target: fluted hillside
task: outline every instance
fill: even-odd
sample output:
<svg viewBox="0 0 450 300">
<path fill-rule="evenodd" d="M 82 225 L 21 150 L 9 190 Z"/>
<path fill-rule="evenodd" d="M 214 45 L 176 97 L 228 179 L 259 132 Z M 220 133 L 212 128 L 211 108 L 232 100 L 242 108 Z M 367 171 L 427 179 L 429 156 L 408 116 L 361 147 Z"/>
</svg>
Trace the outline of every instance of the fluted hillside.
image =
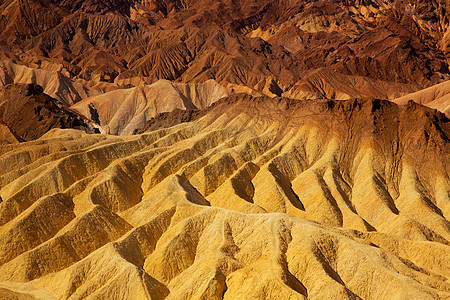
<svg viewBox="0 0 450 300">
<path fill-rule="evenodd" d="M 4 297 L 78 299 L 91 298 L 206 299 L 393 299 L 448 299 L 450 295 L 448 266 L 450 262 L 449 141 L 450 122 L 445 115 L 411 101 L 403 107 L 384 100 L 308 101 L 237 95 L 219 101 L 206 110 L 187 110 L 161 114 L 149 120 L 140 134 L 131 136 L 91 135 L 72 129 L 53 129 L 37 140 L 16 145 L 0 145 L 0 295 Z"/>
</svg>

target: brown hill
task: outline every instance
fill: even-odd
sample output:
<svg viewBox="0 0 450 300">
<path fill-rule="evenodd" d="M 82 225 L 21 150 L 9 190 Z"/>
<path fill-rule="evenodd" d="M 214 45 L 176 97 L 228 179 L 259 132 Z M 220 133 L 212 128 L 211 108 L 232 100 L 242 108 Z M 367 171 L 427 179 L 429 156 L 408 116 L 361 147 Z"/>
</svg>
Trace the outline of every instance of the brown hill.
<svg viewBox="0 0 450 300">
<path fill-rule="evenodd" d="M 447 81 L 440 84 L 403 96 L 393 100 L 396 103 L 401 105 L 405 104 L 410 100 L 427 106 L 438 110 L 444 113 L 450 118 L 450 82 Z"/>
<path fill-rule="evenodd" d="M 321 68 L 313 71 L 305 73 L 304 77 L 300 80 L 292 87 L 281 95 L 285 97 L 296 99 L 321 99 L 344 100 L 359 98 L 370 99 L 393 99 L 406 94 L 416 91 L 417 86 L 370 79 L 370 78 L 360 76 L 344 75 L 335 71 L 332 71 L 326 68 Z"/>
<path fill-rule="evenodd" d="M 74 128 L 84 130 L 92 134 L 95 130 L 88 120 L 75 112 L 58 105 L 57 100 L 43 93 L 43 88 L 35 84 L 29 84 L 27 85 L 8 85 L 0 88 L 0 122 L 4 128 L 0 137 L 2 139 L 11 142 L 11 134 L 20 142 L 36 139 L 43 135 L 50 130 L 54 128 Z"/>
<path fill-rule="evenodd" d="M 165 113 L 153 119 L 148 124 L 161 129 L 127 137 L 90 135 L 74 130 L 52 130 L 38 140 L 15 145 L 0 146 L 0 275 L 0 295 L 69 298 L 195 298 L 234 299 L 244 297 L 254 299 L 277 298 L 313 299 L 338 298 L 386 299 L 396 298 L 447 299 L 450 295 L 448 264 L 450 255 L 449 204 L 449 120 L 443 115 L 413 102 L 400 106 L 383 100 L 307 101 L 238 95 L 223 99 L 206 110 Z"/>
</svg>

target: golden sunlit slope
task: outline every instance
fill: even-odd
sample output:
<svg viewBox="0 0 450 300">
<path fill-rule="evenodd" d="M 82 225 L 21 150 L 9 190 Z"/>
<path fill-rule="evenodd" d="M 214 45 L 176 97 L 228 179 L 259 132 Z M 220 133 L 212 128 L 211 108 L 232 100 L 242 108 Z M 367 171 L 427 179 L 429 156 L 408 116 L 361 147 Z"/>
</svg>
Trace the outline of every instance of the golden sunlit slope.
<svg viewBox="0 0 450 300">
<path fill-rule="evenodd" d="M 119 299 L 332 299 L 446 299 L 450 297 L 449 270 L 450 258 L 449 141 L 449 121 L 444 115 L 412 102 L 403 107 L 386 101 L 305 101 L 237 95 L 220 101 L 204 111 L 178 111 L 162 114 L 146 123 L 149 131 L 132 136 L 89 135 L 77 130 L 52 130 L 37 140 L 16 145 L 0 145 L 0 291 L 1 297 L 80 299 L 88 298 Z"/>
</svg>

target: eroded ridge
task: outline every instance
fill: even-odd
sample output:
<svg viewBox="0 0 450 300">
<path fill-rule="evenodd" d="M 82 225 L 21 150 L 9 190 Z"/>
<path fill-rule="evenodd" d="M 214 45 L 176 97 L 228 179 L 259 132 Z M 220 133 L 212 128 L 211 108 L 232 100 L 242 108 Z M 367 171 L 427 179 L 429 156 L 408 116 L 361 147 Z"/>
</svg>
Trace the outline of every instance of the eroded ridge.
<svg viewBox="0 0 450 300">
<path fill-rule="evenodd" d="M 403 298 L 444 299 L 450 296 L 448 278 L 450 227 L 448 120 L 445 115 L 411 102 L 403 106 L 380 100 L 306 101 L 237 95 L 220 101 L 204 111 L 178 111 L 157 116 L 147 124 L 149 130 L 133 136 L 90 135 L 74 130 L 52 130 L 39 139 L 17 145 L 0 145 L 0 295 L 22 297 L 76 299 L 91 297 L 109 298 L 234 299 L 243 295 L 252 299 L 264 298 L 299 299 L 350 298 L 377 299 L 397 297 Z"/>
</svg>

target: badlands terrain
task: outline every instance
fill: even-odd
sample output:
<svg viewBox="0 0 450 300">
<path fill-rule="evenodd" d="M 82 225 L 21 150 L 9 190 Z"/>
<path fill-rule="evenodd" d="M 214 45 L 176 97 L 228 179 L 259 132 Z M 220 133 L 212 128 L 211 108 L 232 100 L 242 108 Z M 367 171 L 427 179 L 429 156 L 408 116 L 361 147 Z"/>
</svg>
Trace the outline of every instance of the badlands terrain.
<svg viewBox="0 0 450 300">
<path fill-rule="evenodd" d="M 450 299 L 450 69 L 450 2 L 433 0 L 296 0 L 106 0 L 0 0 L 0 299 Z"/>
</svg>

